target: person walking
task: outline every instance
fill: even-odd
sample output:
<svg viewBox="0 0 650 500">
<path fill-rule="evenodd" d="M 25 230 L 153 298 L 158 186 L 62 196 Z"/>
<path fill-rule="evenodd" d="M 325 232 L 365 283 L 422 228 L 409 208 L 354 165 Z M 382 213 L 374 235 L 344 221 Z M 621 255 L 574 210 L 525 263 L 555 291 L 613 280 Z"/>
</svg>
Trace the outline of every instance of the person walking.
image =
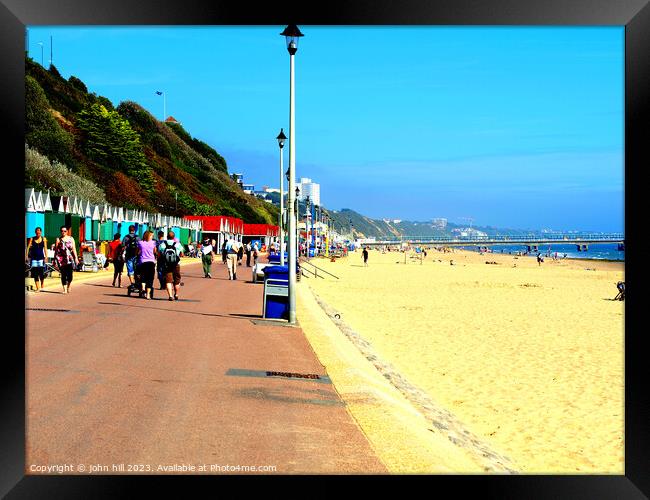
<svg viewBox="0 0 650 500">
<path fill-rule="evenodd" d="M 211 273 L 211 265 L 213 261 L 214 253 L 214 248 L 210 239 L 211 238 L 205 238 L 202 244 L 201 250 L 201 254 L 204 276 L 206 278 L 212 278 Z"/>
<path fill-rule="evenodd" d="M 228 267 L 229 279 L 232 280 L 236 280 L 237 260 L 240 245 L 234 238 L 230 238 L 226 243 L 227 263 Z"/>
<path fill-rule="evenodd" d="M 113 241 L 109 245 L 109 257 L 106 262 L 112 262 L 114 267 L 114 273 L 112 285 L 114 288 L 116 285 L 116 280 L 118 284 L 117 287 L 121 287 L 121 280 L 124 264 L 124 249 L 120 237 L 120 233 L 115 233 Z"/>
<path fill-rule="evenodd" d="M 257 244 L 258 243 L 254 244 L 252 249 L 253 265 L 256 266 L 257 264 L 258 259 L 259 255 Z"/>
<path fill-rule="evenodd" d="M 183 254 L 183 249 L 180 243 L 176 241 L 174 232 L 170 230 L 167 235 L 167 239 L 160 243 L 159 247 L 159 251 L 162 255 L 164 263 L 164 271 L 166 286 L 169 297 L 168 301 L 179 300 L 178 295 L 180 288 L 181 279 L 180 266 L 180 258 Z"/>
<path fill-rule="evenodd" d="M 246 260 L 246 265 L 247 267 L 251 267 L 250 260 L 251 262 L 251 246 L 249 241 L 245 246 Z"/>
<path fill-rule="evenodd" d="M 156 247 L 157 251 L 157 265 L 156 263 L 157 277 L 159 282 L 159 286 L 160 290 L 165 290 L 166 286 L 164 271 L 164 256 L 160 250 L 160 246 L 164 239 L 164 233 L 161 229 L 157 233 Z"/>
<path fill-rule="evenodd" d="M 221 251 L 222 255 L 222 262 L 227 265 L 228 243 L 231 240 L 229 239 L 228 239 L 224 241 Z"/>
<path fill-rule="evenodd" d="M 129 225 L 129 233 L 124 238 L 122 242 L 125 250 L 125 262 L 127 269 L 127 273 L 130 283 L 134 285 L 134 276 L 137 263 L 137 252 L 139 239 L 135 233 L 135 225 Z"/>
<path fill-rule="evenodd" d="M 26 252 L 26 261 L 30 266 L 31 277 L 34 279 L 35 287 L 35 291 L 38 292 L 44 286 L 45 266 L 48 260 L 46 251 L 47 245 L 47 239 L 42 236 L 42 227 L 35 227 L 35 236 L 29 239 Z"/>
<path fill-rule="evenodd" d="M 73 279 L 73 272 L 78 260 L 74 238 L 68 234 L 68 230 L 65 225 L 60 227 L 60 237 L 56 239 L 54 250 L 56 259 L 61 277 L 61 281 L 63 288 L 63 294 L 68 294 L 70 291 L 70 285 Z"/>
<path fill-rule="evenodd" d="M 367 267 L 368 265 L 368 247 L 364 247 L 362 254 L 364 263 L 364 267 Z"/>
<path fill-rule="evenodd" d="M 153 298 L 153 284 L 155 273 L 155 269 L 157 254 L 156 242 L 153 239 L 153 232 L 148 230 L 143 235 L 143 239 L 138 242 L 138 248 L 137 252 L 138 258 L 138 264 L 137 271 L 141 279 L 141 286 L 147 300 Z"/>
<path fill-rule="evenodd" d="M 243 256 L 244 252 L 244 249 L 243 244 L 239 243 L 237 254 L 238 265 L 241 265 L 242 263 Z"/>
</svg>

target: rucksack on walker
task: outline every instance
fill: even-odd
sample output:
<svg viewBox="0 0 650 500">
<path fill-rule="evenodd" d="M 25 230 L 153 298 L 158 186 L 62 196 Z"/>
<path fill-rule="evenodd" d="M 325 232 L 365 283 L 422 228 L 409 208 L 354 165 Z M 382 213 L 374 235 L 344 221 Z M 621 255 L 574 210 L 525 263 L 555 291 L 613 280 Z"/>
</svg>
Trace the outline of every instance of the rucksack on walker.
<svg viewBox="0 0 650 500">
<path fill-rule="evenodd" d="M 136 255 L 138 246 L 138 243 L 137 238 L 134 234 L 133 236 L 129 235 L 129 239 L 126 247 L 127 251 L 126 253 L 130 256 L 132 256 Z"/>
<path fill-rule="evenodd" d="M 166 266 L 171 268 L 176 266 L 179 262 L 179 258 L 177 253 L 175 249 L 175 242 L 170 246 L 166 246 L 164 253 L 164 258 Z"/>
</svg>

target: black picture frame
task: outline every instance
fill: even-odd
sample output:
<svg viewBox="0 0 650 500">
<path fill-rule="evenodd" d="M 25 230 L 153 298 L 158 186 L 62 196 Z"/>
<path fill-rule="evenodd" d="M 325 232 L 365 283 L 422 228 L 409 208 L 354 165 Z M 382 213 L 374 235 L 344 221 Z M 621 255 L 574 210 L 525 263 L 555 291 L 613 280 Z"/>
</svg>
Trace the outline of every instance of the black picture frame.
<svg viewBox="0 0 650 500">
<path fill-rule="evenodd" d="M 153 0 L 126 1 L 72 0 L 0 0 L 0 108 L 3 134 L 2 171 L 10 176 L 9 187 L 5 192 L 9 240 L 4 243 L 5 249 L 13 252 L 6 265 L 10 270 L 3 308 L 8 314 L 3 333 L 4 341 L 2 364 L 2 422 L 0 438 L 0 495 L 10 498 L 90 498 L 129 496 L 135 485 L 144 482 L 148 488 L 168 488 L 168 477 L 129 477 L 26 476 L 24 471 L 25 447 L 25 337 L 24 299 L 20 292 L 23 278 L 18 255 L 23 249 L 13 228 L 15 223 L 24 235 L 23 177 L 24 155 L 24 84 L 25 26 L 30 25 L 284 25 L 295 22 L 302 27 L 310 25 L 562 25 L 625 26 L 625 206 L 626 263 L 625 344 L 625 475 L 410 476 L 430 493 L 452 488 L 455 496 L 469 495 L 485 498 L 523 498 L 620 499 L 647 498 L 650 493 L 649 429 L 650 415 L 649 391 L 643 384 L 648 374 L 646 354 L 642 347 L 642 327 L 640 305 L 644 272 L 640 257 L 642 241 L 642 169 L 648 165 L 648 110 L 650 83 L 650 7 L 647 0 L 447 0 L 439 2 L 374 0 L 315 5 L 309 2 L 280 4 L 267 2 L 253 8 L 246 3 L 200 0 L 169 1 L 165 3 Z M 348 486 L 351 479 L 383 488 L 403 476 L 338 478 Z M 249 487 L 265 478 L 240 477 L 232 479 Z M 207 481 L 210 477 L 183 477 L 176 480 Z M 303 487 L 315 489 L 318 481 L 303 481 Z M 288 491 L 298 492 L 293 485 L 281 484 Z M 275 478 L 282 482 L 296 478 Z"/>
</svg>

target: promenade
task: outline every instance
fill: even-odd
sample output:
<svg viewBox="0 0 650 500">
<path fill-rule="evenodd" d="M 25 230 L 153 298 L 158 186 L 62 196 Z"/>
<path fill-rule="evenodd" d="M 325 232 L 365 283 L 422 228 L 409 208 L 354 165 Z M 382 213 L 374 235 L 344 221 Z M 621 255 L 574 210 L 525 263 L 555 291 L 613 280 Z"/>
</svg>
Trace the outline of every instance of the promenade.
<svg viewBox="0 0 650 500">
<path fill-rule="evenodd" d="M 156 290 L 154 301 L 126 296 L 126 288 L 111 287 L 112 269 L 85 280 L 76 272 L 69 296 L 61 293 L 59 284 L 26 295 L 26 474 L 49 473 L 43 466 L 74 465 L 66 474 L 184 473 L 188 466 L 191 473 L 251 473 L 274 474 L 299 473 L 378 473 L 387 472 L 341 399 L 300 328 L 261 320 L 263 286 L 251 283 L 250 268 L 240 267 L 237 281 L 228 281 L 226 267 L 219 262 L 213 264 L 212 279 L 204 279 L 199 260 L 182 261 L 183 282 L 179 301 L 168 302 L 165 291 Z M 266 372 L 320 375 L 320 380 L 294 377 L 268 376 Z"/>
</svg>

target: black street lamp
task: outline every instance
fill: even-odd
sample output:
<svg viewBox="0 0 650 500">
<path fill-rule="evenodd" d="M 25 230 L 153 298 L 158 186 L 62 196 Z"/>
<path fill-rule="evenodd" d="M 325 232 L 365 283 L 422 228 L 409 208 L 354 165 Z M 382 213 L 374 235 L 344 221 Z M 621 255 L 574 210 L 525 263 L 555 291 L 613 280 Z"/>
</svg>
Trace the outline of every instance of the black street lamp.
<svg viewBox="0 0 650 500">
<path fill-rule="evenodd" d="M 295 83 L 294 59 L 298 48 L 299 38 L 303 36 L 296 25 L 288 25 L 281 34 L 285 38 L 288 51 L 290 55 L 290 102 L 289 109 L 290 120 L 289 127 L 289 184 L 288 211 L 291 215 L 288 229 L 289 233 L 289 250 L 288 254 L 289 262 L 289 323 L 296 324 L 296 266 L 297 246 L 296 242 L 297 224 L 297 220 L 293 214 L 294 205 L 293 194 L 291 187 L 295 185 Z"/>
<path fill-rule="evenodd" d="M 305 225 L 306 233 L 306 256 L 309 260 L 309 255 L 310 239 L 311 241 L 310 235 L 313 231 L 313 222 L 310 217 L 311 213 L 311 200 L 308 194 L 305 201 L 306 207 L 306 211 L 305 215 L 306 221 Z M 308 230 L 308 223 L 311 230 Z"/>
<path fill-rule="evenodd" d="M 287 139 L 283 132 L 283 128 L 281 128 L 280 134 L 276 137 L 280 150 L 280 204 L 279 227 L 280 253 L 280 265 L 284 266 L 284 235 L 283 222 L 284 206 L 283 181 L 283 147 L 286 140 Z"/>
</svg>

